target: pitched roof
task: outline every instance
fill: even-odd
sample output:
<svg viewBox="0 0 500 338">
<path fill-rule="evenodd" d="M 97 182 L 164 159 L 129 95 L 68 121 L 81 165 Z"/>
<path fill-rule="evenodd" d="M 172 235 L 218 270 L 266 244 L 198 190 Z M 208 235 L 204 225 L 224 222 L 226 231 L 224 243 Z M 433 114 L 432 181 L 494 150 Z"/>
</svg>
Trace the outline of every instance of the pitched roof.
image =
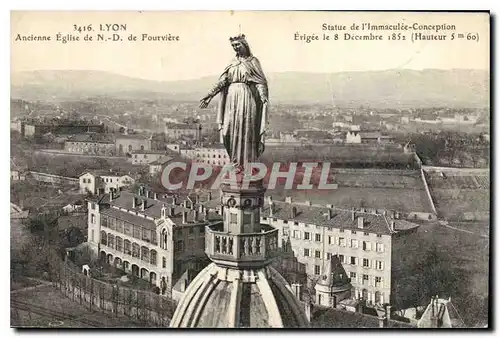
<svg viewBox="0 0 500 338">
<path fill-rule="evenodd" d="M 422 316 L 418 322 L 418 328 L 462 328 L 466 327 L 465 323 L 450 299 L 449 300 L 443 299 L 438 299 L 437 297 L 432 299 L 430 303 L 422 315 Z M 435 321 L 433 324 L 433 318 Z"/>
<path fill-rule="evenodd" d="M 350 283 L 350 279 L 347 274 L 340 261 L 338 255 L 332 255 L 331 259 L 326 261 L 326 266 L 322 275 L 317 283 L 321 285 L 325 285 L 331 287 L 337 287 L 346 285 Z"/>
<path fill-rule="evenodd" d="M 168 156 L 164 156 L 152 162 L 148 164 L 151 165 L 161 165 L 165 164 L 173 159 L 174 159 L 174 157 Z"/>
<path fill-rule="evenodd" d="M 66 142 L 82 142 L 103 143 L 114 143 L 114 141 L 113 136 L 109 134 L 93 133 L 85 133 L 81 134 L 76 134 L 71 136 L 67 138 Z"/>
<path fill-rule="evenodd" d="M 384 215 L 359 211 L 355 211 L 355 219 L 352 218 L 353 211 L 349 210 L 333 208 L 329 208 L 322 206 L 293 203 L 278 201 L 273 201 L 274 205 L 274 211 L 270 217 L 270 204 L 265 203 L 261 216 L 285 220 L 291 220 L 320 226 L 333 227 L 343 229 L 349 229 L 388 235 L 392 233 L 390 229 L 390 221 L 394 221 L 395 228 L 396 232 L 399 231 L 412 229 L 418 227 L 418 225 L 401 219 L 390 220 Z M 363 217 L 363 228 L 359 228 L 359 217 Z M 295 207 L 295 217 L 292 217 L 292 211 Z M 326 215 L 331 212 L 331 219 Z"/>
<path fill-rule="evenodd" d="M 183 226 L 182 222 L 183 212 L 187 212 L 186 216 L 187 225 L 192 224 L 202 224 L 207 222 L 202 220 L 202 216 L 199 210 L 199 205 L 193 209 L 184 207 L 183 205 L 175 204 L 172 197 L 157 196 L 157 200 L 143 196 L 139 196 L 130 192 L 122 191 L 113 201 L 109 202 L 110 208 L 105 209 L 100 213 L 121 219 L 130 223 L 140 225 L 148 228 L 154 230 L 156 227 L 154 220 L 160 218 L 163 205 L 174 208 L 173 216 L 167 216 L 175 223 L 179 226 Z M 209 211 L 208 218 L 211 221 L 221 218 L 218 214 Z M 144 212 L 141 208 L 142 199 L 146 202 L 146 206 Z M 133 197 L 139 198 L 134 209 L 133 205 Z M 198 211 L 198 218 L 195 218 L 194 210 Z M 182 198 L 178 202 L 184 202 Z"/>
<path fill-rule="evenodd" d="M 339 309 L 331 308 L 318 311 L 313 317 L 310 325 L 315 328 L 357 328 L 355 329 L 364 328 L 379 328 L 379 321 L 378 317 L 373 316 L 357 312 L 346 311 Z M 387 328 L 415 328 L 415 326 L 408 323 L 392 320 L 387 320 Z"/>
</svg>

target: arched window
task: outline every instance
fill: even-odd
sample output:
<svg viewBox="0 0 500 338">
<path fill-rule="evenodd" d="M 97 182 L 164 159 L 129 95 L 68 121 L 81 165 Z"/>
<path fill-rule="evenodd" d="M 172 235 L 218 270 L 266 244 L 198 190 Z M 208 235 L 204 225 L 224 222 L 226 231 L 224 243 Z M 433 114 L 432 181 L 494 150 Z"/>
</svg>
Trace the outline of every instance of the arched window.
<svg viewBox="0 0 500 338">
<path fill-rule="evenodd" d="M 155 251 L 154 249 L 150 251 L 150 264 L 152 265 L 156 265 L 157 263 L 157 254 L 156 249 Z"/>
<path fill-rule="evenodd" d="M 147 247 L 143 246 L 141 249 L 141 260 L 148 262 L 150 261 L 149 254 L 149 249 Z"/>
<path fill-rule="evenodd" d="M 107 244 L 107 235 L 105 231 L 101 231 L 101 244 L 106 246 Z"/>
<path fill-rule="evenodd" d="M 168 246 L 167 247 L 168 239 L 168 235 L 165 228 L 164 230 L 163 228 L 162 235 L 162 239 L 163 243 L 161 244 L 163 244 L 162 248 L 165 250 L 167 250 Z"/>
<path fill-rule="evenodd" d="M 124 243 L 124 252 L 129 255 L 131 255 L 131 242 L 129 240 L 125 239 L 123 245 Z"/>
<path fill-rule="evenodd" d="M 112 234 L 108 234 L 108 245 L 110 248 L 114 248 L 114 235 Z"/>
<path fill-rule="evenodd" d="M 140 257 L 140 246 L 136 243 L 132 243 L 132 253 L 133 257 Z"/>
<path fill-rule="evenodd" d="M 123 250 L 123 241 L 121 237 L 117 236 L 115 239 L 115 249 L 118 251 L 122 252 Z"/>
</svg>

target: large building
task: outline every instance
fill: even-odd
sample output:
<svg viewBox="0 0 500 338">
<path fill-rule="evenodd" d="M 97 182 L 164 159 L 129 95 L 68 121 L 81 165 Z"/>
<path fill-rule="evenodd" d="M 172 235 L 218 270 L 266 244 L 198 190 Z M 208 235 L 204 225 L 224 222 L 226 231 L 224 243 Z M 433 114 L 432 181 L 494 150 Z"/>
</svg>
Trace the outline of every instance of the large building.
<svg viewBox="0 0 500 338">
<path fill-rule="evenodd" d="M 105 156 L 113 156 L 115 153 L 115 143 L 112 136 L 109 134 L 85 133 L 87 134 L 80 134 L 72 136 L 67 139 L 64 144 L 64 150 L 68 152 L 81 154 L 85 154 Z"/>
<path fill-rule="evenodd" d="M 117 194 L 112 192 L 89 200 L 88 205 L 88 242 L 94 253 L 107 262 L 129 273 L 149 281 L 154 285 L 160 287 L 162 294 L 171 295 L 172 286 L 176 283 L 186 270 L 199 271 L 209 264 L 204 253 L 205 247 L 205 226 L 209 224 L 209 220 L 213 220 L 219 217 L 216 213 L 209 212 L 196 197 L 187 197 L 181 201 L 177 196 L 169 196 L 140 187 L 137 193 L 123 191 Z M 210 198 L 210 194 L 204 198 Z"/>
<path fill-rule="evenodd" d="M 223 166 L 230 163 L 230 160 L 226 150 L 222 144 L 213 144 L 213 145 L 202 147 L 196 147 L 188 149 L 181 149 L 180 151 L 181 155 L 190 159 L 194 162 L 203 163 L 212 165 Z"/>
<path fill-rule="evenodd" d="M 131 157 L 127 161 L 135 165 L 147 165 L 153 162 L 166 158 L 170 159 L 173 158 L 167 154 L 171 154 L 171 151 L 161 150 L 136 150 L 131 152 Z"/>
<path fill-rule="evenodd" d="M 292 203 L 291 198 L 284 202 L 271 200 L 266 205 L 261 215 L 261 222 L 270 225 L 279 230 L 279 243 L 290 238 L 292 249 L 299 262 L 305 264 L 307 273 L 312 284 L 322 275 L 324 268 L 333 255 L 337 255 L 353 285 L 352 294 L 355 298 L 361 298 L 374 305 L 390 302 L 392 291 L 391 275 L 393 269 L 397 269 L 401 264 L 405 264 L 404 249 L 407 242 L 411 242 L 416 233 L 418 226 L 382 210 L 346 210 L 336 209 L 332 206 L 320 206 L 307 203 Z"/>
<path fill-rule="evenodd" d="M 91 122 L 85 121 L 54 120 L 46 122 L 32 121 L 26 121 L 24 125 L 24 136 L 29 137 L 37 137 L 49 132 L 55 134 L 63 134 L 67 135 L 72 134 L 76 134 L 93 132 L 94 133 L 103 133 L 105 130 L 104 124 L 96 124 Z"/>
<path fill-rule="evenodd" d="M 165 137 L 168 139 L 179 140 L 177 139 L 185 138 L 193 140 L 199 140 L 201 135 L 202 128 L 200 124 L 192 123 L 172 123 L 168 122 L 165 126 Z"/>
<path fill-rule="evenodd" d="M 135 151 L 143 151 L 152 149 L 152 139 L 150 136 L 142 135 L 135 135 L 121 135 L 115 136 L 115 144 L 116 154 L 122 156 L 127 154 L 131 155 Z"/>
<path fill-rule="evenodd" d="M 88 170 L 81 174 L 78 179 L 80 192 L 83 193 L 99 194 L 108 193 L 111 191 L 119 191 L 135 183 L 135 180 L 130 175 L 111 171 L 101 170 Z"/>
</svg>

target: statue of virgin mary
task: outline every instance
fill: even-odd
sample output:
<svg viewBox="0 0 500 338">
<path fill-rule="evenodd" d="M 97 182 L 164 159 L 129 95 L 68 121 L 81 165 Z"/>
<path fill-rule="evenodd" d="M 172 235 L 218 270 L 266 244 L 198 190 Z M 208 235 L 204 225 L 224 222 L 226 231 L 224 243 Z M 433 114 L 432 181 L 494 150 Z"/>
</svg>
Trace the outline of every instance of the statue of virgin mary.
<svg viewBox="0 0 500 338">
<path fill-rule="evenodd" d="M 213 97 L 220 93 L 217 121 L 221 127 L 222 140 L 233 165 L 240 170 L 246 167 L 246 163 L 251 163 L 257 160 L 264 150 L 264 142 L 263 138 L 267 124 L 268 87 L 267 82 L 259 61 L 252 53 L 244 34 L 230 38 L 230 42 L 236 53 L 234 60 L 226 67 L 215 86 L 200 102 L 200 108 L 206 108 Z"/>
</svg>

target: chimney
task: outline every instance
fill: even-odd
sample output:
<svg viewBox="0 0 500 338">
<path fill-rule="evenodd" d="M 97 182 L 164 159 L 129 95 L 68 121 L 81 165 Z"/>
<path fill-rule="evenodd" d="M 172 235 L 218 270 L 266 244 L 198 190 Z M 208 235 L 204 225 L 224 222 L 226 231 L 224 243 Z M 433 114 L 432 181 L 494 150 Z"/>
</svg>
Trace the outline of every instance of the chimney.
<svg viewBox="0 0 500 338">
<path fill-rule="evenodd" d="M 185 292 L 187 287 L 187 282 L 184 278 L 183 280 L 181 280 L 180 288 L 181 290 L 180 289 L 181 292 Z"/>
<path fill-rule="evenodd" d="M 328 216 L 327 214 L 328 220 L 331 220 L 333 217 L 333 210 L 329 208 L 328 211 Z"/>
<path fill-rule="evenodd" d="M 297 215 L 297 209 L 294 205 L 291 209 L 291 213 L 290 217 L 292 218 L 295 218 Z"/>
<path fill-rule="evenodd" d="M 210 191 L 208 191 L 207 198 L 208 196 L 208 200 L 209 202 L 212 198 L 212 192 Z"/>
<path fill-rule="evenodd" d="M 205 208 L 206 207 L 202 204 L 200 204 L 199 207 L 199 212 L 202 213 L 204 212 Z"/>
<path fill-rule="evenodd" d="M 312 305 L 309 301 L 305 301 L 304 304 L 304 308 L 306 317 L 309 322 L 311 321 L 312 317 Z"/>
<path fill-rule="evenodd" d="M 390 304 L 386 304 L 385 307 L 385 314 L 386 320 L 390 320 L 391 318 L 391 306 Z"/>
<path fill-rule="evenodd" d="M 302 301 L 302 285 L 297 283 L 293 283 L 292 286 L 292 290 L 294 294 L 297 299 L 297 300 Z"/>
<path fill-rule="evenodd" d="M 188 213 L 187 211 L 183 211 L 182 214 L 182 222 L 183 224 L 187 224 L 187 217 Z"/>
<path fill-rule="evenodd" d="M 357 222 L 358 220 L 358 227 L 359 229 L 363 229 L 364 227 L 364 218 L 362 217 L 358 217 Z"/>
<path fill-rule="evenodd" d="M 143 199 L 141 205 L 141 209 L 143 212 L 146 208 L 146 199 Z"/>
<path fill-rule="evenodd" d="M 208 220 L 208 209 L 204 209 L 203 214 L 203 220 L 206 221 Z"/>
<path fill-rule="evenodd" d="M 174 216 L 175 212 L 175 208 L 173 205 L 169 207 L 168 210 L 168 216 Z"/>
<path fill-rule="evenodd" d="M 275 204 L 271 201 L 270 200 L 269 211 L 269 216 L 272 217 L 273 217 Z"/>
<path fill-rule="evenodd" d="M 351 214 L 351 218 L 353 222 L 355 219 L 355 208 L 352 208 Z"/>
<path fill-rule="evenodd" d="M 433 298 L 431 301 L 431 323 L 430 327 L 433 328 L 437 328 L 438 326 L 438 320 L 437 311 L 438 313 L 437 304 L 437 298 Z"/>
<path fill-rule="evenodd" d="M 154 200 L 157 200 L 158 199 L 158 195 L 155 191 L 154 196 Z"/>
<path fill-rule="evenodd" d="M 173 196 L 172 197 L 173 203 L 172 201 L 173 205 L 175 205 L 177 204 L 177 200 L 175 195 Z"/>
<path fill-rule="evenodd" d="M 288 203 L 292 203 L 292 197 L 285 197 L 285 202 Z"/>
<path fill-rule="evenodd" d="M 392 220 L 390 222 L 390 229 L 393 233 L 395 230 L 395 222 L 396 221 Z"/>
<path fill-rule="evenodd" d="M 307 206 L 311 206 L 312 204 L 310 200 L 306 200 L 305 203 Z"/>
<path fill-rule="evenodd" d="M 133 203 L 132 208 L 136 208 L 137 206 L 137 199 L 134 195 L 133 198 Z"/>
<path fill-rule="evenodd" d="M 386 319 L 384 316 L 379 316 L 378 318 L 379 328 L 384 328 Z"/>
<path fill-rule="evenodd" d="M 114 198 L 114 194 L 113 189 L 110 189 L 110 195 L 109 193 L 110 198 L 110 202 L 112 202 Z"/>
</svg>

